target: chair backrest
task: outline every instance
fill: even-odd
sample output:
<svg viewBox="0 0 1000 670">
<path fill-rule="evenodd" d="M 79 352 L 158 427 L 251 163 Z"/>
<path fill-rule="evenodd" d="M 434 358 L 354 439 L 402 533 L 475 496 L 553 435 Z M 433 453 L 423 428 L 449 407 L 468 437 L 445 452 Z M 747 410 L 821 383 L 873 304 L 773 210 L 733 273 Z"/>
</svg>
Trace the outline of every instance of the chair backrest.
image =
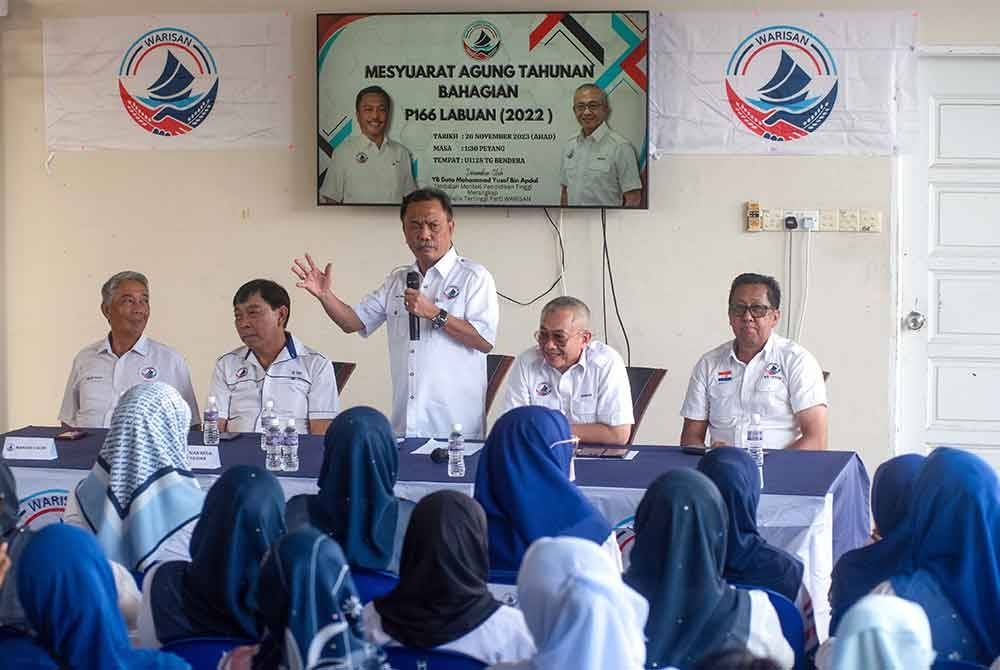
<svg viewBox="0 0 1000 670">
<path fill-rule="evenodd" d="M 487 667 L 485 663 L 471 657 L 456 653 L 443 651 L 427 651 L 395 646 L 388 646 L 383 649 L 387 654 L 392 670 L 481 670 Z"/>
<path fill-rule="evenodd" d="M 795 670 L 802 670 L 806 667 L 805 662 L 805 639 L 803 618 L 796 605 L 786 597 L 776 592 L 758 587 L 746 587 L 747 588 L 766 592 L 772 605 L 777 612 L 783 635 L 795 654 Z"/>
<path fill-rule="evenodd" d="M 333 368 L 334 368 L 338 394 L 342 393 L 349 379 L 357 367 L 356 363 L 350 362 L 332 361 Z"/>
<path fill-rule="evenodd" d="M 939 659 L 932 666 L 932 670 L 989 670 L 989 666 L 982 665 L 972 662 L 956 660 Z"/>
<path fill-rule="evenodd" d="M 222 637 L 193 637 L 171 642 L 163 645 L 162 649 L 180 657 L 189 663 L 193 670 L 216 670 L 222 657 L 229 651 L 240 646 L 257 644 L 256 640 Z"/>
<path fill-rule="evenodd" d="M 485 414 L 488 415 L 495 397 L 506 376 L 515 360 L 513 356 L 498 354 L 487 354 L 487 384 L 485 400 Z"/>
<path fill-rule="evenodd" d="M 632 444 L 642 419 L 651 400 L 667 372 L 666 369 L 659 368 L 637 367 L 633 366 L 627 368 L 627 372 L 631 391 L 633 405 L 634 423 L 629 437 L 628 444 Z"/>
<path fill-rule="evenodd" d="M 509 570 L 491 570 L 487 577 L 487 586 L 494 598 L 507 605 L 513 607 L 518 607 L 517 586 L 517 571 Z"/>
<path fill-rule="evenodd" d="M 385 595 L 395 587 L 399 580 L 398 576 L 388 572 L 352 567 L 351 572 L 355 586 L 358 591 L 362 604 L 366 604 L 376 598 Z"/>
</svg>

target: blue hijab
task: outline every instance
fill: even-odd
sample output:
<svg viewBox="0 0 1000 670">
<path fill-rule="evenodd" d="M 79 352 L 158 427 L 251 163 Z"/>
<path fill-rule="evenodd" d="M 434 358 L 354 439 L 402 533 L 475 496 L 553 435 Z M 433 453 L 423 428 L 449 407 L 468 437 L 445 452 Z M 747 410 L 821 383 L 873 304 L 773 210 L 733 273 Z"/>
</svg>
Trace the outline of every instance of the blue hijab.
<svg viewBox="0 0 1000 670">
<path fill-rule="evenodd" d="M 174 655 L 157 651 L 132 649 L 125 626 L 117 605 L 117 593 L 110 565 L 92 534 L 70 525 L 52 524 L 39 531 L 24 550 L 17 578 L 18 593 L 32 627 L 37 631 L 37 641 L 60 665 L 70 668 L 100 668 L 104 670 L 185 670 L 189 668 L 187 663 Z"/>
<path fill-rule="evenodd" d="M 241 465 L 228 469 L 213 485 L 206 496 L 204 510 L 194 530 L 191 541 L 191 562 L 173 561 L 156 568 L 150 588 L 150 600 L 157 638 L 162 643 L 193 636 L 220 636 L 256 639 L 259 633 L 255 617 L 258 603 L 256 592 L 260 561 L 285 531 L 283 490 L 275 477 L 260 467 Z"/>
<path fill-rule="evenodd" d="M 350 565 L 377 570 L 388 568 L 393 558 L 397 523 L 399 516 L 399 501 L 393 491 L 398 475 L 398 447 L 389 422 L 381 412 L 370 407 L 358 406 L 338 414 L 326 431 L 324 457 L 318 480 L 319 494 L 306 498 L 310 523 L 333 538 L 342 546 Z"/>
<path fill-rule="evenodd" d="M 281 537 L 265 560 L 260 573 L 260 607 L 258 615 L 265 633 L 260 649 L 254 658 L 253 668 L 288 668 L 293 670 L 329 667 L 344 670 L 381 670 L 383 657 L 379 649 L 365 640 L 362 621 L 362 607 L 344 555 L 337 543 L 317 530 L 308 526 Z"/>
<path fill-rule="evenodd" d="M 1000 656 L 1000 481 L 992 468 L 980 458 L 963 450 L 941 447 L 930 453 L 913 486 L 911 505 L 896 529 L 885 539 L 873 546 L 883 546 L 878 560 L 871 565 L 867 574 L 859 575 L 865 592 L 896 575 L 907 575 L 922 571 L 932 577 L 969 628 L 989 658 Z M 851 600 L 834 604 L 843 613 L 855 602 Z"/>
<path fill-rule="evenodd" d="M 701 459 L 697 468 L 717 486 L 729 513 L 728 536 L 724 576 L 729 583 L 766 588 L 778 592 L 795 603 L 802 580 L 803 565 L 796 557 L 767 543 L 759 533 L 756 520 L 760 496 L 760 479 L 757 466 L 746 451 L 736 448 L 723 448 L 713 450 Z"/>
<path fill-rule="evenodd" d="M 850 551 L 844 554 L 837 562 L 832 573 L 830 600 L 832 608 L 831 632 L 835 631 L 840 620 L 850 605 L 869 593 L 882 579 L 872 582 L 874 575 L 882 574 L 879 566 L 884 565 L 896 549 L 885 543 L 884 538 L 892 537 L 909 510 L 913 499 L 913 486 L 926 459 L 922 454 L 907 454 L 892 458 L 880 465 L 874 476 L 872 486 L 872 510 L 875 524 L 883 540 Z"/>
<path fill-rule="evenodd" d="M 0 626 L 15 630 L 30 632 L 24 613 L 17 596 L 16 577 L 21 552 L 32 537 L 32 532 L 19 525 L 19 499 L 17 493 L 15 479 L 7 464 L 0 462 L 0 543 L 8 543 L 7 554 L 11 562 L 11 566 L 4 583 L 0 585 Z"/>
<path fill-rule="evenodd" d="M 601 514 L 569 479 L 569 470 L 573 452 L 569 423 L 560 412 L 537 406 L 524 406 L 508 411 L 496 421 L 484 445 L 477 469 L 474 496 L 487 514 L 490 569 L 516 571 L 527 548 L 538 538 L 549 536 L 575 536 L 603 544 L 611 533 L 611 527 Z"/>
</svg>

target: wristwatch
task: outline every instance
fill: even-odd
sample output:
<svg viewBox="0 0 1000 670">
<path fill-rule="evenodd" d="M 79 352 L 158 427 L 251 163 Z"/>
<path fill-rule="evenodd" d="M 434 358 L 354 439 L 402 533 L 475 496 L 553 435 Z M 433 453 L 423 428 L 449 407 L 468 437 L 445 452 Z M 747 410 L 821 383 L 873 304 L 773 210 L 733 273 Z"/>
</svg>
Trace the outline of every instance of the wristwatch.
<svg viewBox="0 0 1000 670">
<path fill-rule="evenodd" d="M 439 329 L 443 327 L 448 320 L 449 314 L 445 309 L 441 309 L 435 317 L 431 321 L 433 329 Z"/>
</svg>

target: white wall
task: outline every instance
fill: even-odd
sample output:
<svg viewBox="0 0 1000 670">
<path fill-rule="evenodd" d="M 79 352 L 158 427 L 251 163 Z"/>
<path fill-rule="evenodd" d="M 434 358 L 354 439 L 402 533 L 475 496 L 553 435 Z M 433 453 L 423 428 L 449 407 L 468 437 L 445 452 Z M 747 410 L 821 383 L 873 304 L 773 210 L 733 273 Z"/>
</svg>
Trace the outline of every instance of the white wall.
<svg viewBox="0 0 1000 670">
<path fill-rule="evenodd" d="M 13 2 L 9 17 L 0 20 L 0 248 L 4 258 L 0 346 L 0 424 L 54 424 L 70 361 L 78 349 L 107 331 L 98 309 L 100 283 L 124 267 L 142 270 L 151 278 L 153 310 L 148 332 L 186 353 L 199 396 L 204 396 L 215 357 L 239 344 L 231 324 L 231 295 L 242 282 L 254 276 L 274 277 L 293 290 L 292 330 L 334 359 L 358 361 L 359 370 L 346 389 L 345 403 L 389 407 L 389 387 L 384 335 L 365 340 L 339 333 L 313 301 L 292 287 L 290 259 L 308 248 L 316 258 L 335 261 L 335 288 L 349 301 L 378 284 L 387 269 L 410 260 L 394 210 L 314 207 L 314 11 L 482 9 L 481 2 L 411 3 L 285 2 L 295 21 L 295 152 L 92 152 L 57 154 L 47 173 L 43 115 L 41 21 L 42 17 L 151 13 L 165 9 L 161 3 L 113 0 Z M 610 213 L 608 227 L 622 312 L 631 337 L 633 363 L 667 367 L 670 371 L 639 432 L 640 443 L 676 443 L 681 423 L 677 414 L 690 369 L 700 353 L 730 336 L 725 315 L 726 290 L 733 275 L 750 269 L 782 276 L 783 235 L 744 235 L 740 223 L 743 202 L 751 198 L 781 206 L 868 207 L 891 211 L 891 162 L 881 158 L 701 157 L 669 157 L 651 164 L 651 210 Z M 890 295 L 890 235 L 839 234 L 817 236 L 810 308 L 801 340 L 831 372 L 831 447 L 861 451 L 870 471 L 888 455 L 890 339 L 895 327 Z M 556 267 L 552 236 L 541 211 L 461 209 L 457 214 L 456 243 L 460 252 L 489 266 L 503 292 L 525 298 L 551 283 Z M 1000 19 L 994 0 L 979 0 L 958 11 L 950 1 L 918 3 L 923 44 L 989 44 Z M 569 290 L 600 310 L 600 221 L 598 212 L 565 214 Z M 516 352 L 529 345 L 538 310 L 503 304 L 497 352 Z M 661 3 L 651 9 L 807 7 L 805 2 L 731 2 Z M 828 9 L 897 8 L 904 3 L 833 0 L 821 6 Z M 266 10 L 269 2 L 212 3 L 211 11 Z M 206 11 L 206 2 L 173 2 L 170 12 Z M 530 9 L 536 5 L 497 0 L 496 9 Z M 611 316 L 610 342 L 623 348 Z M 584 5 L 602 9 L 617 3 L 605 0 Z"/>
</svg>

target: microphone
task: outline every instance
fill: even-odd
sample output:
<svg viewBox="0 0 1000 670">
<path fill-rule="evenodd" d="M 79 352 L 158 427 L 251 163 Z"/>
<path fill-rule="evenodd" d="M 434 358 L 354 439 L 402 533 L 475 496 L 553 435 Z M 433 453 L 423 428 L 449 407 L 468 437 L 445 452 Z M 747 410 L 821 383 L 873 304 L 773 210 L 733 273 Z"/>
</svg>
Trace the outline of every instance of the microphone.
<svg viewBox="0 0 1000 670">
<path fill-rule="evenodd" d="M 419 318 L 416 314 L 409 313 L 409 337 L 410 341 L 416 341 L 420 340 L 420 329 Z M 406 278 L 406 287 L 409 289 L 420 289 L 420 276 L 418 272 L 414 271 L 408 271 Z"/>
<path fill-rule="evenodd" d="M 438 447 L 433 450 L 430 455 L 431 460 L 435 463 L 444 463 L 449 460 L 449 456 L 447 448 Z"/>
</svg>

